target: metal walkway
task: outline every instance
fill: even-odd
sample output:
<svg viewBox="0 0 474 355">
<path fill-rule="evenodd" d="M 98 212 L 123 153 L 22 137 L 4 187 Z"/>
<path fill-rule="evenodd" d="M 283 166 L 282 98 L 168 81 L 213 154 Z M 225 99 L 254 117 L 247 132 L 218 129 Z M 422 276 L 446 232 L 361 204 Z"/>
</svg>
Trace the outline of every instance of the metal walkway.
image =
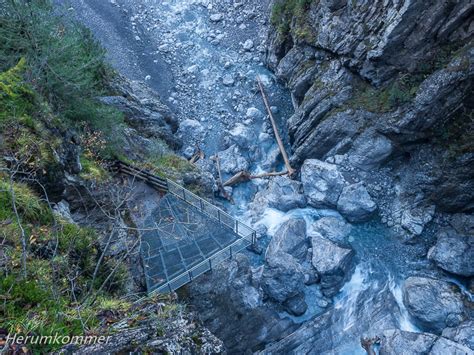
<svg viewBox="0 0 474 355">
<path fill-rule="evenodd" d="M 119 172 L 141 179 L 157 189 L 165 193 L 158 206 L 144 223 L 148 228 L 141 233 L 142 243 L 141 252 L 144 264 L 147 288 L 149 293 L 160 292 L 171 292 L 190 282 L 195 278 L 208 271 L 221 262 L 231 257 L 236 253 L 256 242 L 256 232 L 249 227 L 215 206 L 179 185 L 168 179 L 163 179 L 143 170 L 118 161 L 117 166 Z"/>
</svg>

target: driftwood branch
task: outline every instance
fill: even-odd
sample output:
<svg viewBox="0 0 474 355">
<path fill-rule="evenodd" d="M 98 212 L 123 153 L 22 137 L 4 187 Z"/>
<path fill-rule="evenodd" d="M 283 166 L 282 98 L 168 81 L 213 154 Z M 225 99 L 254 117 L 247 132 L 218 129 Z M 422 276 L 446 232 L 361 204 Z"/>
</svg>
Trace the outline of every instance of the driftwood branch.
<svg viewBox="0 0 474 355">
<path fill-rule="evenodd" d="M 219 156 L 220 155 L 216 154 L 213 160 L 215 161 L 217 169 L 218 175 L 218 185 L 219 191 L 224 198 L 231 202 L 233 202 L 233 200 L 232 198 L 224 188 L 225 185 L 223 184 L 222 175 L 220 167 L 220 161 Z"/>
<path fill-rule="evenodd" d="M 200 160 L 204 159 L 205 155 L 203 151 L 202 150 L 198 148 L 195 154 L 193 155 L 189 161 L 192 164 L 196 163 L 199 159 Z"/>
<path fill-rule="evenodd" d="M 287 171 L 277 172 L 271 172 L 254 175 L 252 175 L 247 171 L 241 171 L 236 174 L 229 179 L 224 183 L 223 182 L 223 186 L 232 186 L 236 184 L 249 181 L 253 179 L 261 179 L 268 178 L 276 176 L 281 176 L 286 175 L 289 173 Z"/>
<path fill-rule="evenodd" d="M 257 82 L 262 95 L 263 100 L 269 116 L 272 125 L 276 140 L 283 158 L 287 171 L 290 177 L 295 174 L 295 170 L 291 166 L 285 149 L 277 127 L 276 122 L 273 116 L 268 99 L 264 90 L 263 85 L 261 81 L 259 76 L 257 76 Z"/>
</svg>

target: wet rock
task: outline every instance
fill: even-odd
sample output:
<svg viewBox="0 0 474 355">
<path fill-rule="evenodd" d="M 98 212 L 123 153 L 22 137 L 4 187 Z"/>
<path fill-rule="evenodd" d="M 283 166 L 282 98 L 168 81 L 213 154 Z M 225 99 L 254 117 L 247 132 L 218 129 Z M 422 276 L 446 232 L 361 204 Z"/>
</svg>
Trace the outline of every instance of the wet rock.
<svg viewBox="0 0 474 355">
<path fill-rule="evenodd" d="M 283 305 L 286 311 L 291 314 L 295 316 L 302 316 L 306 311 L 308 307 L 305 300 L 304 295 L 298 295 L 294 297 L 293 297 L 286 301 Z"/>
<path fill-rule="evenodd" d="M 428 354 L 438 337 L 436 335 L 428 333 L 417 333 L 399 330 L 400 329 L 390 329 L 382 333 L 380 344 L 380 355 L 387 355 L 407 353 L 417 355 Z"/>
<path fill-rule="evenodd" d="M 403 288 L 403 301 L 409 313 L 413 320 L 419 327 L 433 332 L 439 334 L 447 327 L 454 327 L 460 324 L 464 317 L 464 312 L 463 301 L 460 293 L 455 285 L 447 282 L 430 278 L 420 277 L 409 277 L 405 282 Z"/>
<path fill-rule="evenodd" d="M 246 113 L 246 117 L 254 120 L 258 120 L 262 118 L 263 118 L 263 113 L 258 109 L 254 107 L 251 107 L 247 109 Z"/>
<path fill-rule="evenodd" d="M 312 226 L 314 231 L 318 232 L 323 237 L 340 246 L 345 247 L 351 247 L 347 240 L 348 237 L 352 229 L 351 225 L 347 223 L 341 218 L 329 216 L 321 218 L 315 222 Z"/>
<path fill-rule="evenodd" d="M 254 144 L 255 138 L 255 132 L 251 129 L 240 123 L 237 123 L 229 132 L 229 140 L 237 145 L 243 149 L 247 149 Z"/>
<path fill-rule="evenodd" d="M 454 328 L 445 328 L 443 331 L 442 336 L 462 345 L 469 347 L 470 349 L 474 350 L 474 323 L 473 319 L 465 322 Z"/>
<path fill-rule="evenodd" d="M 391 141 L 383 135 L 372 132 L 366 132 L 357 138 L 353 144 L 353 150 L 348 153 L 350 162 L 354 165 L 364 170 L 370 170 L 378 167 L 389 158 L 392 153 L 393 149 Z"/>
<path fill-rule="evenodd" d="M 337 204 L 337 208 L 340 213 L 351 222 L 358 223 L 369 220 L 377 209 L 377 206 L 368 193 L 363 183 L 361 182 L 344 187 L 338 200 Z"/>
<path fill-rule="evenodd" d="M 438 238 L 436 244 L 428 251 L 428 259 L 432 260 L 441 268 L 451 273 L 463 276 L 470 277 L 474 276 L 474 236 L 462 235 L 455 232 L 455 231 L 451 229 L 440 232 L 437 237 Z"/>
<path fill-rule="evenodd" d="M 417 206 L 419 207 L 410 208 L 403 211 L 401 219 L 401 226 L 410 233 L 414 235 L 420 235 L 422 232 L 426 224 L 432 220 L 435 210 L 435 206 Z"/>
<path fill-rule="evenodd" d="M 239 147 L 232 145 L 227 149 L 218 153 L 220 161 L 220 167 L 222 172 L 229 174 L 234 174 L 241 171 L 245 171 L 249 168 L 249 164 L 247 160 L 243 156 L 240 151 Z"/>
<path fill-rule="evenodd" d="M 266 258 L 270 258 L 274 255 L 282 252 L 290 254 L 298 260 L 303 261 L 306 257 L 308 249 L 308 242 L 306 234 L 306 222 L 302 219 L 290 219 L 282 224 L 275 233 L 270 242 L 267 248 L 266 254 Z"/>
<path fill-rule="evenodd" d="M 336 294 L 347 279 L 351 266 L 354 253 L 352 249 L 342 248 L 330 241 L 326 239 L 320 234 L 316 232 L 311 235 L 312 253 L 312 264 L 319 274 L 320 276 L 321 289 L 326 296 L 332 296 Z"/>
<path fill-rule="evenodd" d="M 440 337 L 434 344 L 429 354 L 432 355 L 444 355 L 448 354 L 453 355 L 474 355 L 474 351 L 469 348 L 465 346 L 447 339 L 442 337 Z"/>
<path fill-rule="evenodd" d="M 293 256 L 282 252 L 283 253 L 271 254 L 266 260 L 261 280 L 261 286 L 265 293 L 272 299 L 280 303 L 282 303 L 291 298 L 301 294 L 303 292 L 304 284 L 304 274 L 301 266 Z"/>
<path fill-rule="evenodd" d="M 306 206 L 306 198 L 303 194 L 303 188 L 301 183 L 282 176 L 273 178 L 269 183 L 268 187 L 259 194 L 268 202 L 268 206 L 285 212 L 297 208 L 302 208 Z"/>
<path fill-rule="evenodd" d="M 332 208 L 336 207 L 340 195 L 346 183 L 344 177 L 339 171 L 336 165 L 327 163 L 316 159 L 307 159 L 301 168 L 301 179 L 303 186 L 304 192 L 308 199 L 308 203 L 312 206 L 318 208 L 323 208 L 328 207 Z"/>
</svg>

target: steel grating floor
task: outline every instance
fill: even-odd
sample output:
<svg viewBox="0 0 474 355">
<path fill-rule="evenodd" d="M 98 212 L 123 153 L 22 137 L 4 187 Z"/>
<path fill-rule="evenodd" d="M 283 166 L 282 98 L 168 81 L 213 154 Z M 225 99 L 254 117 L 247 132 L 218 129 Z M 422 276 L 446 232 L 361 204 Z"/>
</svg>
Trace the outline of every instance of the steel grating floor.
<svg viewBox="0 0 474 355">
<path fill-rule="evenodd" d="M 157 288 L 190 269 L 202 261 L 241 238 L 231 229 L 202 213 L 197 208 L 168 193 L 160 201 L 159 205 L 148 217 L 144 225 L 150 226 L 142 234 L 142 251 L 148 290 L 152 290 Z"/>
</svg>

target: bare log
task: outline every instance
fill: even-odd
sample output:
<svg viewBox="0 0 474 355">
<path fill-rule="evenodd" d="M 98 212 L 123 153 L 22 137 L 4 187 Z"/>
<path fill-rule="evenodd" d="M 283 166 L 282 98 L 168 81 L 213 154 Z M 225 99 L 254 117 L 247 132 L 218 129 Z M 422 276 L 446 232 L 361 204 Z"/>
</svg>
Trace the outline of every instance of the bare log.
<svg viewBox="0 0 474 355">
<path fill-rule="evenodd" d="M 220 166 L 220 161 L 219 156 L 217 153 L 216 156 L 215 155 L 214 160 L 216 164 L 218 175 L 218 187 L 221 194 L 224 198 L 231 202 L 233 202 L 233 200 L 232 198 L 227 192 L 224 188 Z"/>
<path fill-rule="evenodd" d="M 225 182 L 224 181 L 223 186 L 232 186 L 236 184 L 249 181 L 253 179 L 261 179 L 279 176 L 287 175 L 288 173 L 287 171 L 277 172 L 269 172 L 255 175 L 251 175 L 248 171 L 240 171 Z"/>
<path fill-rule="evenodd" d="M 250 180 L 250 173 L 246 171 L 240 171 L 229 179 L 224 183 L 223 182 L 223 186 L 232 186 L 236 184 Z"/>
<path fill-rule="evenodd" d="M 291 166 L 287 154 L 280 136 L 278 130 L 273 114 L 271 110 L 270 105 L 259 76 L 257 76 L 257 82 L 262 95 L 263 100 L 269 116 L 274 132 L 276 140 L 283 158 L 286 168 L 290 177 L 295 174 L 295 170 Z"/>
<path fill-rule="evenodd" d="M 196 152 L 191 158 L 189 161 L 192 164 L 196 163 L 199 159 L 200 160 L 204 159 L 205 154 L 204 153 L 201 149 L 198 148 Z"/>
</svg>

